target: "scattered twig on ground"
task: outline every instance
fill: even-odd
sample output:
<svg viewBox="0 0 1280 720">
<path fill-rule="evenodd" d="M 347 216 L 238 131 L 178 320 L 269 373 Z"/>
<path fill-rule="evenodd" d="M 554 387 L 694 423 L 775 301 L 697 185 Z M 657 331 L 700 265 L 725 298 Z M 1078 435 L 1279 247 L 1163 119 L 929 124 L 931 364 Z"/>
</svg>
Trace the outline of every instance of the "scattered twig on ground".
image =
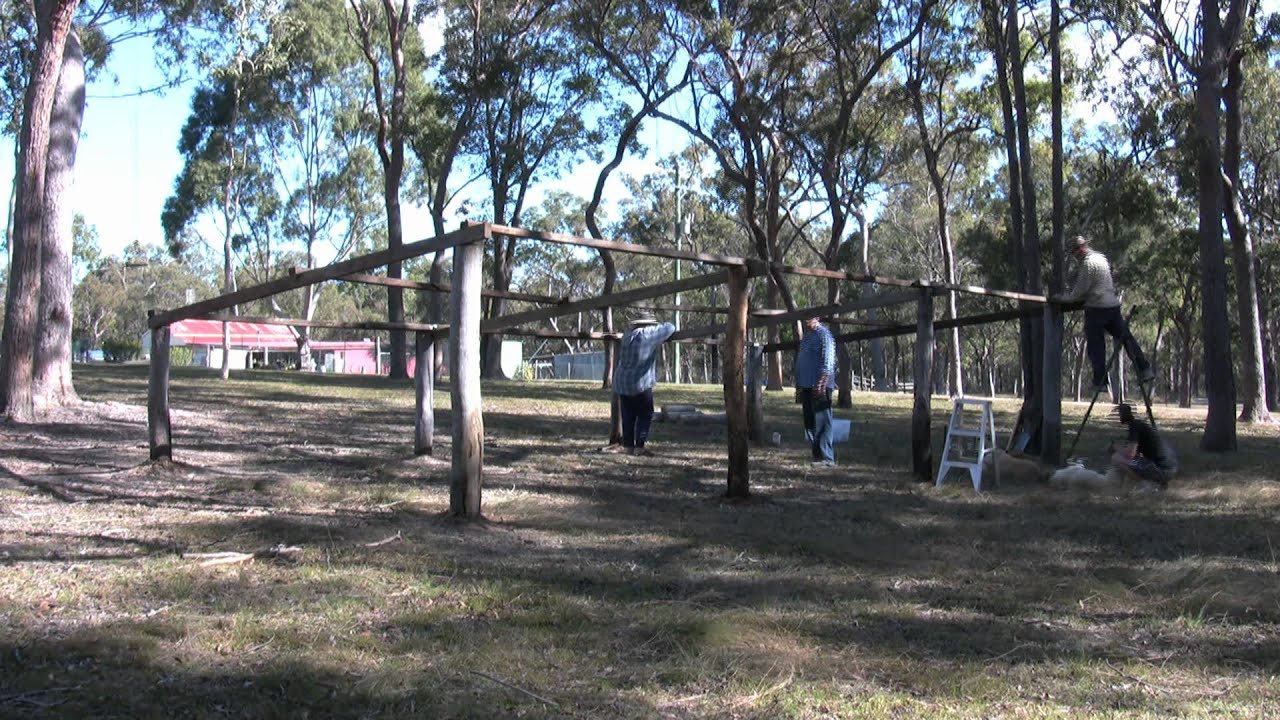
<svg viewBox="0 0 1280 720">
<path fill-rule="evenodd" d="M 1159 686 L 1150 683 L 1124 671 L 1117 667 L 1109 661 L 1106 661 L 1106 665 L 1115 673 L 1125 678 L 1154 691 L 1166 694 L 1173 694 L 1173 690 Z"/>
<path fill-rule="evenodd" d="M 489 674 L 473 669 L 469 671 L 481 676 L 494 682 L 522 693 L 528 696 L 553 707 L 559 707 L 558 703 L 548 699 Z"/>
<path fill-rule="evenodd" d="M 78 690 L 80 686 L 62 686 L 16 693 L 0 696 L 0 705 L 11 703 L 26 702 L 35 697 L 50 694 Z"/>
<path fill-rule="evenodd" d="M 1033 647 L 1033 645 L 1029 643 L 1023 643 L 1015 646 L 1002 654 L 989 658 L 983 662 L 987 664 L 994 663 L 1024 648 Z"/>
<path fill-rule="evenodd" d="M 366 543 L 363 545 L 366 547 L 378 547 L 402 539 L 402 534 L 398 530 L 395 534 L 382 540 Z"/>
<path fill-rule="evenodd" d="M 182 556 L 186 558 L 202 560 L 200 567 L 209 567 L 223 565 L 248 563 L 258 559 L 270 559 L 297 562 L 297 557 L 302 551 L 301 547 L 277 545 L 267 549 L 250 552 L 243 552 L 233 551 L 206 553 L 187 553 Z"/>
</svg>

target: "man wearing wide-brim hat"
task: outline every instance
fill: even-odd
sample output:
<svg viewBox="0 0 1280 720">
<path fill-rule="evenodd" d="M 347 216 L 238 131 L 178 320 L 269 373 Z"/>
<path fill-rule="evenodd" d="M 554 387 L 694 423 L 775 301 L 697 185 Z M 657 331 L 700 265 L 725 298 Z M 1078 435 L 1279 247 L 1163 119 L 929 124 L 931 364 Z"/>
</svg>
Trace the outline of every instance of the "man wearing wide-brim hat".
<svg viewBox="0 0 1280 720">
<path fill-rule="evenodd" d="M 1067 243 L 1068 252 L 1080 260 L 1080 266 L 1074 287 L 1070 292 L 1055 296 L 1051 300 L 1063 303 L 1084 302 L 1084 327 L 1087 353 L 1092 367 L 1092 384 L 1095 393 L 1105 392 L 1108 388 L 1105 335 L 1108 334 L 1121 341 L 1136 370 L 1140 383 L 1145 385 L 1154 379 L 1154 371 L 1128 327 L 1121 312 L 1121 304 L 1115 289 L 1109 262 L 1103 254 L 1091 248 L 1089 238 L 1078 234 Z"/>
<path fill-rule="evenodd" d="M 645 448 L 654 413 L 653 389 L 656 383 L 655 362 L 658 349 L 676 331 L 672 323 L 660 323 L 651 312 L 643 311 L 636 314 L 621 341 L 619 355 L 613 376 L 613 391 L 618 398 L 623 440 L 622 450 L 632 455 L 647 455 L 651 452 Z"/>
</svg>

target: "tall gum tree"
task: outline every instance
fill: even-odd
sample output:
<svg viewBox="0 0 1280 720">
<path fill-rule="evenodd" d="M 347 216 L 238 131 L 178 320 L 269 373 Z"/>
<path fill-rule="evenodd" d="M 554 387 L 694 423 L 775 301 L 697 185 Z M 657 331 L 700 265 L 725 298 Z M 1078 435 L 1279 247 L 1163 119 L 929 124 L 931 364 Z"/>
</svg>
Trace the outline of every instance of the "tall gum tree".
<svg viewBox="0 0 1280 720">
<path fill-rule="evenodd" d="M 412 13 L 410 0 L 350 0 L 351 31 L 365 57 L 372 82 L 376 123 L 375 147 L 383 169 L 383 197 L 386 215 L 387 248 L 394 251 L 403 245 L 403 217 L 401 192 L 405 173 L 409 71 L 406 46 Z M 391 330 L 390 335 L 390 378 L 407 379 L 407 339 L 404 330 Z M 387 318 L 390 323 L 405 322 L 403 288 L 387 286 Z M 387 278 L 400 279 L 403 275 L 402 263 L 394 262 L 387 265 Z"/>
<path fill-rule="evenodd" d="M 38 414 L 47 413 L 51 408 L 75 404 L 79 399 L 72 382 L 71 362 L 73 309 L 72 304 L 72 219 L 66 196 L 72 180 L 85 103 L 85 60 L 78 34 L 74 30 L 67 35 L 60 76 L 50 122 L 50 137 L 44 194 L 44 214 L 42 220 L 42 251 L 40 297 L 34 364 L 33 406 Z"/>
<path fill-rule="evenodd" d="M 33 392 L 36 338 L 38 329 L 46 180 L 52 115 L 67 39 L 78 3 L 73 0 L 36 2 L 37 28 L 36 49 L 24 101 L 23 121 L 18 144 L 19 158 L 10 262 L 3 332 L 0 336 L 0 412 L 15 421 L 29 421 L 35 418 L 35 398 Z"/>
</svg>

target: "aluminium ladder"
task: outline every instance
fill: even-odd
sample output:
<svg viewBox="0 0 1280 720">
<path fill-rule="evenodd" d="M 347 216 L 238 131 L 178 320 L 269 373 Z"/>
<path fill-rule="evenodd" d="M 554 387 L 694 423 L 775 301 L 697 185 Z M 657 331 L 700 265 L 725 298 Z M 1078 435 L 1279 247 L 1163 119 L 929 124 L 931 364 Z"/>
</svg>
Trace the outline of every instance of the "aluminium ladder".
<svg viewBox="0 0 1280 720">
<path fill-rule="evenodd" d="M 954 403 L 936 483 L 937 487 L 941 488 L 950 469 L 968 470 L 975 491 L 982 492 L 982 464 L 987 454 L 997 449 L 991 400 L 957 397 Z M 997 471 L 993 479 L 998 486 L 999 477 Z M 966 413 L 966 408 L 978 411 Z M 976 414 L 976 425 L 972 422 Z"/>
</svg>

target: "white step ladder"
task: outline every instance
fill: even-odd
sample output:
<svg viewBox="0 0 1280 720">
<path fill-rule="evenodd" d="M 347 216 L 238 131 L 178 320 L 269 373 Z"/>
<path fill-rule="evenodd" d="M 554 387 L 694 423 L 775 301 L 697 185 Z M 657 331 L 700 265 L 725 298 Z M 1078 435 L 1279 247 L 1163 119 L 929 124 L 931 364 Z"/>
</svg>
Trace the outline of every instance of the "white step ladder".
<svg viewBox="0 0 1280 720">
<path fill-rule="evenodd" d="M 956 397 L 954 404 L 935 487 L 941 488 L 950 469 L 963 469 L 968 471 L 975 491 L 982 492 L 982 464 L 986 455 L 997 448 L 991 400 Z M 999 478 L 997 474 L 993 479 L 997 486 Z M 966 415 L 966 408 L 972 411 Z"/>
</svg>

